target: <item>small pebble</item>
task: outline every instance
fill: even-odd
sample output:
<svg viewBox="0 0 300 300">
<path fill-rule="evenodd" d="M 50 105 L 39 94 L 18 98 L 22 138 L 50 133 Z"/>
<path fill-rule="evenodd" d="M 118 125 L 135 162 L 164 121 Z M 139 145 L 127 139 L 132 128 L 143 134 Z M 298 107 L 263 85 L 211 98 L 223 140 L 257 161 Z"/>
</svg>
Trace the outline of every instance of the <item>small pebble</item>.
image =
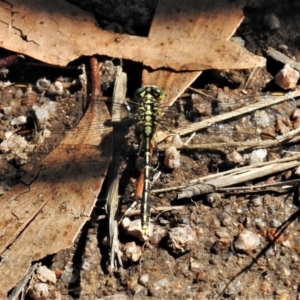
<svg viewBox="0 0 300 300">
<path fill-rule="evenodd" d="M 82 265 L 81 268 L 82 270 L 86 271 L 90 270 L 90 263 L 89 262 L 85 260 Z"/>
<path fill-rule="evenodd" d="M 256 226 L 258 229 L 262 229 L 262 228 L 266 227 L 267 223 L 265 222 L 260 218 L 256 218 L 254 221 Z"/>
<path fill-rule="evenodd" d="M 161 226 L 154 226 L 153 234 L 152 235 L 149 239 L 150 243 L 153 245 L 158 245 L 158 244 L 167 234 L 167 229 Z"/>
<path fill-rule="evenodd" d="M 37 283 L 29 290 L 29 294 L 32 299 L 36 300 L 47 299 L 47 298 L 49 295 L 48 284 L 44 283 Z"/>
<path fill-rule="evenodd" d="M 279 29 L 281 26 L 280 21 L 276 14 L 275 13 L 271 13 L 266 15 L 265 14 L 264 21 L 265 24 L 269 29 L 274 30 Z"/>
<path fill-rule="evenodd" d="M 139 283 L 145 286 L 149 281 L 149 275 L 148 274 L 145 274 L 141 275 L 139 279 Z"/>
<path fill-rule="evenodd" d="M 51 81 L 45 78 L 40 78 L 42 79 L 39 79 L 36 81 L 36 85 L 39 91 L 42 92 L 46 91 L 50 86 L 51 85 Z"/>
<path fill-rule="evenodd" d="M 138 296 L 143 298 L 147 296 L 148 292 L 148 290 L 146 288 L 139 284 L 136 284 L 134 287 L 133 291 L 135 295 L 139 295 Z"/>
<path fill-rule="evenodd" d="M 219 214 L 218 214 L 217 218 L 218 218 L 222 226 L 226 227 L 230 225 L 231 225 L 232 221 L 232 219 L 228 213 L 224 212 L 223 212 Z"/>
<path fill-rule="evenodd" d="M 14 93 L 13 97 L 16 99 L 20 99 L 24 94 L 22 90 L 20 89 L 16 89 L 18 90 Z"/>
<path fill-rule="evenodd" d="M 264 162 L 266 158 L 268 153 L 267 149 L 259 149 L 252 151 L 252 152 L 250 156 L 250 165 L 252 165 L 262 163 Z"/>
<path fill-rule="evenodd" d="M 190 270 L 193 272 L 200 272 L 202 270 L 202 266 L 201 262 L 198 261 L 192 258 L 190 260 Z"/>
<path fill-rule="evenodd" d="M 263 282 L 262 282 L 260 286 L 260 290 L 262 295 L 263 296 L 265 297 L 271 293 L 271 284 L 269 282 L 265 281 Z"/>
<path fill-rule="evenodd" d="M 262 201 L 261 197 L 258 197 L 254 198 L 251 202 L 251 204 L 255 207 L 261 206 L 262 205 Z"/>
<path fill-rule="evenodd" d="M 139 219 L 135 219 L 137 220 L 130 221 L 127 227 L 123 229 L 125 229 L 127 234 L 133 236 L 137 237 L 140 241 L 145 241 L 149 239 L 149 236 L 151 236 L 152 236 L 153 232 L 153 225 L 151 222 L 149 225 L 149 231 L 150 233 L 148 237 L 144 235 L 142 231 L 141 224 L 141 220 Z"/>
<path fill-rule="evenodd" d="M 180 153 L 176 148 L 172 146 L 167 149 L 166 149 L 165 153 L 164 164 L 166 167 L 172 170 L 174 170 L 178 169 L 181 165 L 180 157 Z"/>
<path fill-rule="evenodd" d="M 285 293 L 280 294 L 278 298 L 276 299 L 281 300 L 290 300 L 291 299 L 288 293 L 287 292 L 283 292 Z"/>
<path fill-rule="evenodd" d="M 124 229 L 128 228 L 129 225 L 131 221 L 130 220 L 128 217 L 126 217 L 122 219 L 121 224 Z"/>
<path fill-rule="evenodd" d="M 291 270 L 285 267 L 283 267 L 282 271 L 285 277 L 287 277 L 291 275 Z"/>
<path fill-rule="evenodd" d="M 229 239 L 231 235 L 229 233 L 227 230 L 228 229 L 222 228 L 221 229 L 216 231 L 215 234 L 218 238 L 225 239 L 223 238 L 228 239 Z"/>
<path fill-rule="evenodd" d="M 181 254 L 185 252 L 190 250 L 190 248 L 191 244 L 195 242 L 196 238 L 196 234 L 194 230 L 189 226 L 191 225 L 187 225 L 183 227 L 178 227 L 170 229 L 168 241 L 168 246 L 171 251 L 176 254 Z"/>
<path fill-rule="evenodd" d="M 274 121 L 273 119 L 267 111 L 263 110 L 259 110 L 254 113 L 254 120 L 257 126 L 264 128 L 266 128 L 272 125 Z"/>
<path fill-rule="evenodd" d="M 240 281 L 238 280 L 237 280 L 234 285 L 230 286 L 226 292 L 226 295 L 231 296 L 237 295 L 240 291 L 242 289 L 242 285 Z M 234 298 L 236 298 L 235 296 Z"/>
<path fill-rule="evenodd" d="M 157 284 L 158 285 L 162 287 L 168 287 L 170 284 L 169 280 L 167 278 L 163 278 L 161 279 L 156 282 Z"/>
<path fill-rule="evenodd" d="M 283 68 L 276 74 L 275 79 L 275 83 L 280 87 L 285 90 L 292 89 L 296 88 L 298 80 L 299 80 L 299 72 L 291 67 L 287 64 L 285 64 Z"/>
<path fill-rule="evenodd" d="M 113 279 L 112 278 L 108 278 L 105 283 L 105 286 L 110 288 L 115 286 L 115 283 Z"/>
<path fill-rule="evenodd" d="M 12 125 L 19 125 L 26 124 L 27 122 L 27 117 L 25 115 L 21 115 L 21 116 L 13 118 L 10 123 Z"/>
<path fill-rule="evenodd" d="M 234 243 L 234 246 L 237 251 L 242 251 L 248 253 L 257 248 L 260 244 L 260 239 L 258 235 L 248 230 L 245 230 L 241 232 L 237 239 Z"/>
<path fill-rule="evenodd" d="M 125 261 L 136 262 L 139 260 L 142 254 L 141 248 L 138 246 L 137 246 L 135 242 L 129 242 L 124 245 L 123 252 L 124 253 L 123 258 Z"/>
<path fill-rule="evenodd" d="M 6 153 L 11 152 L 12 148 L 14 151 L 15 152 L 21 152 L 28 147 L 27 146 L 28 143 L 25 138 L 19 135 L 10 135 L 9 137 L 5 137 L 8 139 L 3 140 L 0 145 L 0 149 L 2 153 Z"/>
<path fill-rule="evenodd" d="M 278 228 L 282 223 L 279 221 L 275 219 L 271 219 L 270 222 L 270 226 L 274 228 Z"/>
<path fill-rule="evenodd" d="M 221 199 L 221 195 L 218 193 L 208 193 L 206 196 L 206 201 L 213 207 L 214 207 L 218 204 Z"/>
<path fill-rule="evenodd" d="M 273 248 L 270 248 L 265 252 L 265 256 L 268 258 L 270 258 L 275 256 L 275 252 Z M 276 268 L 275 265 L 274 268 Z M 271 266 L 270 264 L 269 266 Z"/>
<path fill-rule="evenodd" d="M 230 245 L 230 240 L 228 239 L 219 239 L 221 240 L 217 240 L 213 245 L 211 249 L 211 251 L 212 253 L 217 255 L 221 252 L 228 249 Z"/>
<path fill-rule="evenodd" d="M 55 272 L 52 271 L 45 266 L 41 266 L 36 270 L 37 278 L 42 282 L 50 282 L 55 284 L 56 282 L 56 277 Z"/>
<path fill-rule="evenodd" d="M 193 93 L 192 92 L 191 97 L 193 101 L 193 106 L 194 110 L 203 116 L 210 116 L 212 111 L 212 102 L 207 99 L 203 98 L 204 97 L 198 94 Z"/>
<path fill-rule="evenodd" d="M 77 269 L 73 268 L 66 268 L 68 269 L 64 270 L 60 278 L 64 283 L 73 283 L 77 281 L 79 277 L 79 273 Z"/>
<path fill-rule="evenodd" d="M 234 164 L 239 164 L 243 162 L 243 156 L 238 152 L 236 151 L 234 151 L 230 153 L 226 156 L 226 159 L 229 163 Z"/>
</svg>

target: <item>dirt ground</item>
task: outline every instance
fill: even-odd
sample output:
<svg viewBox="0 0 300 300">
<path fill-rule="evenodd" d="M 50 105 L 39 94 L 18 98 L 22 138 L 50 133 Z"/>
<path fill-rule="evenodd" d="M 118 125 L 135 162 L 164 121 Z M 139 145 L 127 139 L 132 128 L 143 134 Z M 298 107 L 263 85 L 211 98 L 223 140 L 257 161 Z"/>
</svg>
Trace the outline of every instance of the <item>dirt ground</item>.
<svg viewBox="0 0 300 300">
<path fill-rule="evenodd" d="M 250 187 L 247 191 L 228 190 L 178 199 L 176 191 L 159 191 L 152 194 L 152 205 L 158 210 L 151 215 L 155 226 L 153 236 L 146 242 L 140 240 L 122 224 L 119 229 L 120 255 L 124 266 L 118 265 L 113 271 L 109 265 L 109 244 L 107 236 L 108 225 L 105 216 L 105 185 L 90 221 L 84 227 L 71 248 L 45 258 L 40 262 L 56 273 L 58 279 L 56 284 L 51 283 L 47 285 L 50 294 L 45 299 L 225 299 L 300 299 L 300 267 L 299 260 L 300 238 L 299 211 L 299 186 L 286 190 L 277 188 L 251 190 L 252 185 L 278 182 L 299 177 L 294 169 L 280 172 L 240 184 Z M 283 65 L 266 55 L 266 47 L 272 47 L 300 62 L 299 41 L 299 16 L 300 2 L 292 1 L 284 3 L 273 1 L 252 1 L 245 9 L 245 18 L 235 35 L 241 38 L 250 52 L 267 57 L 267 67 L 257 70 L 227 71 L 223 70 L 205 71 L 192 86 L 195 90 L 189 89 L 162 117 L 161 123 L 171 131 L 180 127 L 260 101 L 263 94 L 279 89 L 274 82 L 274 77 Z M 181 166 L 173 171 L 164 161 L 165 151 L 155 151 L 153 175 L 160 170 L 160 175 L 153 185 L 152 190 L 181 186 L 197 178 L 248 165 L 255 150 L 229 146 L 222 149 L 185 149 L 180 151 L 179 159 Z M 78 122 L 82 114 L 80 84 L 68 88 L 70 95 L 63 94 L 57 95 L 36 88 L 29 98 L 25 89 L 14 85 L 1 91 L 1 139 L 5 140 L 4 133 L 12 118 L 28 113 L 33 104 L 56 100 L 55 114 L 48 120 L 53 137 L 42 143 L 44 152 L 51 150 L 60 138 Z M 274 137 L 299 127 L 295 112 L 300 104 L 299 99 L 291 99 L 280 104 L 227 121 L 198 132 L 189 145 L 205 143 L 257 140 L 264 133 Z M 135 126 L 131 126 L 121 145 L 120 192 L 120 217 L 133 202 L 133 195 L 140 171 L 136 166 L 137 154 L 139 145 Z M 76 79 L 80 72 L 72 67 L 88 61 L 82 58 L 67 69 L 51 69 L 46 66 L 34 64 L 26 59 L 9 68 L 8 79 L 12 82 L 19 82 L 36 85 L 37 79 L 45 77 L 52 82 L 60 76 Z M 19 155 L 7 158 L 8 153 L 1 156 L 2 193 L 16 182 L 25 172 L 30 171 L 37 157 L 41 160 L 44 154 L 40 152 L 25 158 Z M 133 18 L 121 21 L 117 6 L 113 14 L 109 6 L 104 15 L 108 16 L 102 25 L 132 34 L 143 34 L 134 30 L 142 26 Z M 141 65 L 124 62 L 124 69 L 130 79 L 128 96 L 132 96 L 135 89 L 140 85 Z M 139 18 L 144 13 L 143 31 L 147 31 L 154 8 L 144 3 L 143 10 L 137 5 L 132 5 L 129 13 Z M 297 149 L 297 144 L 283 145 L 267 149 L 264 160 L 279 159 L 284 155 L 284 150 Z M 129 218 L 133 221 L 140 216 L 136 215 Z M 174 205 L 178 209 L 166 210 Z M 110 95 L 111 88 L 104 93 Z M 33 299 L 28 294 L 25 299 Z M 9 54 L 3 51 L 2 56 Z M 233 152 L 237 158 L 232 157 Z"/>
</svg>

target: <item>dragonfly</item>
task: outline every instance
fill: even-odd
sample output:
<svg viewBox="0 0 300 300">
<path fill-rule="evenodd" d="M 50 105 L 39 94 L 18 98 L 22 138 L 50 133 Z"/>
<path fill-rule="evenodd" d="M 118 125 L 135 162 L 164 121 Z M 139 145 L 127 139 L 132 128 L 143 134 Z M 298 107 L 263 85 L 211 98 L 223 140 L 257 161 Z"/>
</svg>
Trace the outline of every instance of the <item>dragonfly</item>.
<svg viewBox="0 0 300 300">
<path fill-rule="evenodd" d="M 186 108 L 191 108 L 194 104 L 185 104 L 189 101 L 184 101 L 184 105 L 179 105 L 179 100 L 170 108 L 166 108 L 163 98 L 167 98 L 167 92 L 155 86 L 147 86 L 137 89 L 135 96 L 135 100 L 127 100 L 128 105 L 121 105 L 124 116 L 121 123 L 130 125 L 135 122 L 140 124 L 141 132 L 145 141 L 144 144 L 145 178 L 141 209 L 142 228 L 145 234 L 148 234 L 151 211 L 150 198 L 151 189 L 150 160 L 149 150 L 150 140 L 156 140 L 156 136 L 160 130 L 166 133 L 166 135 L 173 136 L 183 128 L 199 123 L 197 118 L 201 118 L 201 114 L 197 113 L 193 113 L 196 117 L 195 123 L 191 123 L 190 120 L 185 120 L 192 114 Z M 38 119 L 34 127 L 41 127 L 44 140 L 41 145 L 37 145 L 36 141 L 30 140 L 27 142 L 26 147 L 21 145 L 27 137 L 18 134 L 20 127 L 11 135 L 7 138 L 3 137 L 4 144 L 6 143 L 7 148 L 1 156 L 3 160 L 8 156 L 10 162 L 18 160 L 22 166 L 22 154 L 27 155 L 30 147 L 34 146 L 38 155 L 53 147 L 54 141 L 62 136 L 62 132 L 68 133 L 69 128 L 79 120 L 80 116 L 72 114 L 72 107 L 81 106 L 80 102 L 74 97 L 69 97 L 67 101 L 62 101 L 55 104 L 44 97 L 39 107 L 35 113 L 39 115 L 48 114 L 48 120 L 42 122 Z M 200 128 L 200 132 L 192 141 L 191 146 L 207 142 L 211 143 L 217 140 L 222 143 L 228 143 L 228 140 L 241 140 L 257 138 L 261 135 L 257 132 L 261 116 L 255 116 L 255 112 L 251 112 L 245 117 L 231 121 L 227 120 L 220 121 L 213 124 L 208 124 L 206 129 Z M 284 119 L 286 116 L 290 116 L 293 109 L 295 109 L 296 101 L 288 99 L 284 109 L 279 116 L 278 109 L 268 111 L 272 120 L 278 118 Z M 58 111 L 63 115 L 65 120 L 63 123 L 64 129 L 55 129 L 50 127 L 50 131 L 47 127 L 50 121 L 57 121 L 56 117 Z M 97 135 L 102 129 L 104 124 L 94 124 L 92 129 Z M 78 128 L 83 134 L 88 128 Z M 68 145 L 71 151 L 75 148 L 71 145 Z M 274 123 L 269 123 L 269 127 L 274 127 Z M 6 174 L 2 174 L 2 178 L 7 178 Z M 48 129 L 52 134 L 47 136 Z M 98 101 L 106 101 L 100 97 Z M 261 125 L 261 131 L 266 130 Z M 183 149 L 189 149 L 188 145 Z M 131 111 L 127 110 L 130 105 Z M 80 145 L 81 148 L 87 145 Z M 145 104 L 148 100 L 150 104 Z M 15 154 L 17 158 L 12 158 Z M 223 110 L 221 115 L 225 114 Z M 243 127 L 242 130 L 238 126 Z"/>
<path fill-rule="evenodd" d="M 140 99 L 139 112 L 139 123 L 142 127 L 142 132 L 144 140 L 144 165 L 144 183 L 142 200 L 141 211 L 141 217 L 142 233 L 147 236 L 149 235 L 150 209 L 150 195 L 151 183 L 150 176 L 151 160 L 150 145 L 154 135 L 156 127 L 159 121 L 160 114 L 159 103 L 164 97 L 164 91 L 158 87 L 153 85 L 148 85 L 138 89 L 135 93 L 135 98 Z"/>
</svg>

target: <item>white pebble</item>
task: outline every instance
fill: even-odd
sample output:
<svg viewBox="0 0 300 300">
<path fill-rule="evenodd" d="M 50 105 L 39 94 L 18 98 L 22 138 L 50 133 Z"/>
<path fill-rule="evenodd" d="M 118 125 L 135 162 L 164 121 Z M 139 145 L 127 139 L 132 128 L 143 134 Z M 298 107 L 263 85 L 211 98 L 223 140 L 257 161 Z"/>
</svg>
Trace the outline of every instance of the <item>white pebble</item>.
<svg viewBox="0 0 300 300">
<path fill-rule="evenodd" d="M 149 276 L 148 274 L 145 274 L 141 275 L 139 279 L 139 283 L 145 286 L 146 285 L 148 284 L 149 280 Z"/>
<path fill-rule="evenodd" d="M 46 299 L 49 295 L 48 285 L 45 283 L 37 283 L 29 290 L 29 294 L 31 298 L 35 300 Z"/>
<path fill-rule="evenodd" d="M 267 149 L 259 149 L 252 151 L 250 158 L 250 165 L 258 164 L 264 162 L 264 161 L 266 157 L 268 152 Z"/>
<path fill-rule="evenodd" d="M 173 147 L 169 147 L 165 152 L 164 165 L 168 168 L 173 170 L 179 168 L 181 164 L 180 157 L 180 153 L 176 148 L 172 146 Z"/>
<path fill-rule="evenodd" d="M 23 115 L 21 115 L 21 116 L 13 118 L 10 123 L 12 125 L 19 125 L 26 124 L 27 122 L 27 117 Z"/>
<path fill-rule="evenodd" d="M 127 217 L 126 217 L 122 219 L 121 224 L 124 229 L 128 228 L 130 223 L 130 219 Z"/>
<path fill-rule="evenodd" d="M 38 279 L 43 282 L 50 282 L 55 284 L 56 282 L 56 276 L 54 272 L 46 267 L 47 266 L 40 266 L 37 270 L 36 272 L 37 276 Z"/>
<path fill-rule="evenodd" d="M 257 248 L 260 244 L 260 239 L 258 235 L 248 230 L 245 230 L 241 232 L 234 244 L 236 250 L 239 251 L 243 251 L 247 253 Z"/>
<path fill-rule="evenodd" d="M 135 219 L 137 220 L 130 221 L 127 227 L 123 228 L 125 229 L 127 234 L 133 236 L 137 237 L 140 241 L 144 241 L 148 240 L 151 235 L 152 237 L 153 231 L 153 225 L 151 222 L 149 225 L 149 236 L 145 236 L 142 231 L 141 222 L 141 220 L 139 219 Z"/>
</svg>

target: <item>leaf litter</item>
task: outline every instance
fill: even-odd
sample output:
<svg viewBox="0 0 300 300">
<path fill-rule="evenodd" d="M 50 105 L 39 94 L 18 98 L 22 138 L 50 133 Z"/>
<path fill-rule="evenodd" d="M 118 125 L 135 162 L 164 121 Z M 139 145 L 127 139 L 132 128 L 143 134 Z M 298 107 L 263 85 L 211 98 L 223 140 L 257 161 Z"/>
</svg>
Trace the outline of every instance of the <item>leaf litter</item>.
<svg viewBox="0 0 300 300">
<path fill-rule="evenodd" d="M 257 246 L 253 253 L 259 261 L 257 265 L 252 264 L 249 256 L 229 250 L 230 241 L 239 236 L 240 229 L 246 227 L 255 233 L 255 239 L 258 235 L 257 229 L 264 225 L 265 219 L 259 220 L 264 214 L 271 214 L 274 220 L 271 224 L 276 224 L 282 220 L 282 215 L 279 213 L 283 208 L 287 226 L 282 226 L 286 235 L 290 236 L 289 225 L 292 229 L 297 212 L 292 204 L 290 198 L 286 198 L 286 206 L 281 206 L 282 199 L 274 195 L 270 198 L 266 195 L 262 200 L 263 206 L 257 200 L 253 206 L 251 197 L 245 199 L 238 196 L 227 196 L 226 191 L 224 195 L 215 195 L 213 199 L 200 202 L 194 202 L 194 206 L 188 206 L 180 210 L 180 214 L 169 211 L 158 215 L 156 220 L 163 226 L 168 225 L 176 229 L 176 224 L 181 224 L 181 230 L 167 240 L 167 245 L 175 245 L 172 257 L 167 252 L 168 246 L 161 248 L 145 247 L 141 260 L 141 267 L 132 267 L 130 277 L 126 268 L 122 271 L 126 281 L 118 285 L 118 281 L 112 276 L 107 277 L 96 264 L 92 264 L 92 258 L 100 259 L 99 254 L 95 247 L 97 240 L 94 227 L 88 230 L 90 238 L 86 245 L 86 253 L 83 258 L 82 267 L 90 263 L 92 268 L 91 272 L 84 268 L 81 272 L 82 291 L 73 293 L 87 299 L 108 294 L 115 294 L 118 289 L 123 291 L 119 298 L 129 292 L 136 295 L 146 295 L 150 293 L 155 296 L 160 297 L 172 294 L 172 298 L 176 299 L 184 295 L 191 297 L 197 297 L 222 295 L 225 290 L 225 296 L 238 295 L 255 297 L 259 294 L 265 296 L 273 293 L 283 296 L 287 294 L 286 286 L 293 286 L 294 274 L 281 285 L 271 267 L 269 273 L 273 281 L 260 280 L 260 273 L 267 269 L 264 255 L 270 260 L 277 257 L 270 245 L 265 248 L 261 249 L 262 245 Z M 194 151 L 198 171 L 195 167 L 195 161 L 190 160 L 188 164 L 175 174 L 166 174 L 163 180 L 164 185 L 174 177 L 179 181 L 187 176 L 187 169 L 205 174 L 207 171 L 200 166 L 205 164 L 205 156 Z M 61 268 L 66 265 L 66 260 L 58 255 L 53 267 Z M 288 277 L 291 272 L 287 263 L 282 259 L 283 268 L 282 273 Z M 228 267 L 226 274 L 221 283 L 218 279 L 220 275 L 216 270 Z M 161 194 L 156 205 L 161 206 L 169 202 Z M 236 273 L 228 272 L 230 267 L 232 271 L 238 265 L 243 276 L 237 277 Z M 156 231 L 154 238 L 159 241 L 159 236 L 166 237 L 166 231 Z M 279 245 L 286 256 L 291 255 L 291 259 L 296 259 L 295 253 L 291 250 L 289 254 Z M 97 291 L 95 296 L 95 288 L 101 281 L 104 288 Z M 67 257 L 67 263 L 72 263 L 72 248 Z M 78 210 L 75 206 L 72 212 L 76 219 L 79 215 Z M 232 278 L 233 282 L 232 286 L 226 286 L 228 278 Z M 198 245 L 193 237 L 196 233 L 200 242 Z M 185 237 L 191 237 L 191 243 L 186 243 Z M 279 227 L 275 234 L 282 234 L 280 225 Z M 171 275 L 175 273 L 179 276 L 179 281 Z M 193 290 L 186 291 L 186 287 L 191 286 L 192 283 Z M 184 226 L 188 219 L 192 226 Z M 250 270 L 248 275 L 243 274 L 246 270 Z M 170 291 L 170 285 L 177 287 Z M 278 282 L 279 287 L 277 288 L 273 282 Z M 176 88 L 168 91 L 176 93 Z M 181 73 L 183 79 L 187 72 Z M 157 269 L 153 272 L 153 263 Z M 218 159 L 212 155 L 211 160 Z M 64 204 L 59 208 L 64 210 Z M 181 251 L 184 256 L 178 256 Z M 251 266 L 257 267 L 252 271 Z M 56 172 L 55 179 L 59 179 Z M 17 211 L 14 217 L 19 216 Z M 22 265 L 22 270 L 26 269 Z"/>
</svg>

